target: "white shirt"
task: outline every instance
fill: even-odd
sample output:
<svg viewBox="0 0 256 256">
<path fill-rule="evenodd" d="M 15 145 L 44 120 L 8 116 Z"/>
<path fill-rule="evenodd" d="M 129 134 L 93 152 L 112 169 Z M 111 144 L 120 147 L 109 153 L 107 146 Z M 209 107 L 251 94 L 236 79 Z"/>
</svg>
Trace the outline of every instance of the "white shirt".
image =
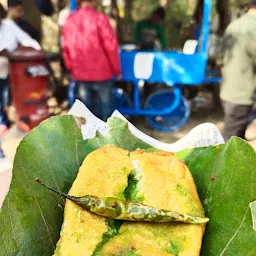
<svg viewBox="0 0 256 256">
<path fill-rule="evenodd" d="M 59 14 L 58 23 L 59 26 L 64 26 L 64 25 L 66 21 L 66 20 L 70 14 L 71 13 L 69 8 L 68 7 L 63 9 L 62 9 Z"/>
<path fill-rule="evenodd" d="M 41 48 L 38 42 L 30 37 L 28 34 L 18 27 L 14 21 L 5 19 L 0 23 L 0 51 L 4 50 L 5 49 L 9 51 L 9 52 L 13 52 L 18 46 L 19 44 L 27 47 L 31 47 L 35 49 L 40 50 Z M 0 78 L 5 80 L 8 76 L 8 59 L 4 57 L 0 57 Z"/>
</svg>

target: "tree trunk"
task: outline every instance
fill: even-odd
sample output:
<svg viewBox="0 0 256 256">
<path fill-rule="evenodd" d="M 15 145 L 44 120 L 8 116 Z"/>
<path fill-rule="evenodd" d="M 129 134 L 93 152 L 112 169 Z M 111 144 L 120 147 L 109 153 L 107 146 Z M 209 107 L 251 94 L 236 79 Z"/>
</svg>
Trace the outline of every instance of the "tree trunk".
<svg viewBox="0 0 256 256">
<path fill-rule="evenodd" d="M 133 20 L 132 16 L 133 4 L 133 0 L 126 0 L 125 3 L 125 19 L 129 22 L 131 22 Z"/>
<path fill-rule="evenodd" d="M 220 22 L 219 24 L 218 35 L 222 36 L 230 22 L 231 21 L 231 17 L 229 8 L 230 2 L 229 0 L 217 0 L 216 4 L 216 8 L 217 12 L 219 15 Z"/>
<path fill-rule="evenodd" d="M 117 0 L 111 0 L 111 14 L 117 21 L 118 23 L 120 19 L 120 17 L 118 7 Z"/>
<path fill-rule="evenodd" d="M 36 28 L 41 31 L 41 15 L 37 8 L 36 3 L 35 5 L 35 0 L 25 0 L 21 1 L 23 2 L 25 14 L 24 16 L 26 20 Z"/>
<path fill-rule="evenodd" d="M 119 13 L 118 7 L 117 0 L 111 0 L 111 13 L 112 19 L 113 17 L 116 21 L 117 26 L 116 30 L 117 28 L 117 33 L 119 41 L 122 41 L 122 33 L 121 26 L 120 22 L 121 24 L 121 19 Z"/>
<path fill-rule="evenodd" d="M 132 0 L 125 0 L 125 15 L 124 19 L 121 20 L 122 40 L 123 43 L 128 43 L 133 42 L 133 27 L 134 23 L 132 13 L 133 9 L 133 5 L 134 1 Z"/>
<path fill-rule="evenodd" d="M 217 0 L 216 3 L 216 9 L 219 16 L 219 21 L 218 35 L 222 36 L 225 31 L 227 27 L 230 22 L 231 18 L 229 7 L 230 1 L 228 0 Z M 198 0 L 197 3 L 196 8 L 194 13 L 194 17 L 195 21 L 199 24 L 201 24 L 202 15 L 203 9 L 204 0 Z"/>
<path fill-rule="evenodd" d="M 67 6 L 67 1 L 63 0 L 58 0 L 57 3 L 57 7 L 56 5 L 57 9 L 58 12 Z"/>
<path fill-rule="evenodd" d="M 204 0 L 197 0 L 197 2 L 193 17 L 195 21 L 197 24 L 201 24 L 202 22 L 202 16 L 203 12 Z"/>
</svg>

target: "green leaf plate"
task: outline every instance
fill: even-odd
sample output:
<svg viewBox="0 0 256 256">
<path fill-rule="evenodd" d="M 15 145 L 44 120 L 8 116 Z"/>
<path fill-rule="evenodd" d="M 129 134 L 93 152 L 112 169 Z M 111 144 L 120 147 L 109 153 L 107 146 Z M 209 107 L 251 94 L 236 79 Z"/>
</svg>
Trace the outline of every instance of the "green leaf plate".
<svg viewBox="0 0 256 256">
<path fill-rule="evenodd" d="M 14 163 L 13 176 L 9 192 L 0 211 L 0 256 L 48 256 L 52 255 L 59 237 L 63 215 L 64 200 L 53 194 L 39 189 L 35 181 L 37 177 L 65 192 L 69 190 L 76 176 L 83 159 L 92 151 L 108 144 L 112 144 L 131 151 L 139 148 L 147 150 L 153 150 L 150 146 L 136 138 L 131 134 L 125 121 L 115 118 L 109 119 L 110 132 L 105 138 L 99 134 L 94 138 L 86 141 L 82 140 L 81 131 L 72 115 L 52 118 L 44 122 L 25 137 L 18 147 Z M 176 154 L 178 158 L 185 160 L 195 179 L 199 194 L 210 222 L 207 226 L 201 255 L 206 256 L 228 255 L 233 256 L 239 256 L 256 255 L 256 233 L 253 228 L 251 211 L 255 213 L 255 204 L 251 205 L 251 209 L 249 204 L 256 200 L 256 152 L 247 142 L 234 137 L 225 145 L 183 151 Z"/>
</svg>

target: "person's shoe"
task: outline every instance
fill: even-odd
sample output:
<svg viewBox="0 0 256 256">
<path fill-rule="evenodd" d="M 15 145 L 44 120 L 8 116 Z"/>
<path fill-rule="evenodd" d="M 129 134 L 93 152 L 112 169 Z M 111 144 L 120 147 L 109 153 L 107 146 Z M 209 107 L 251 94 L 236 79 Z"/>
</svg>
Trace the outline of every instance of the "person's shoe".
<svg viewBox="0 0 256 256">
<path fill-rule="evenodd" d="M 5 135 L 8 131 L 8 129 L 7 125 L 3 124 L 0 124 L 0 137 Z"/>
</svg>

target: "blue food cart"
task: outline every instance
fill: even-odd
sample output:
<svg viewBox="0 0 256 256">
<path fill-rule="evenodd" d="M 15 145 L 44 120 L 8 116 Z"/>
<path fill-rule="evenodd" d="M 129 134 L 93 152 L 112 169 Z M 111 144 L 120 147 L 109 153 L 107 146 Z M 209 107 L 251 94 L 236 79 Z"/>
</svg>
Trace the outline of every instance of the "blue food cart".
<svg viewBox="0 0 256 256">
<path fill-rule="evenodd" d="M 210 24 L 212 0 L 205 0 L 204 3 L 202 25 L 197 33 L 197 40 L 198 44 L 196 50 L 193 54 L 187 54 L 183 52 L 173 51 L 149 51 L 127 50 L 121 50 L 120 53 L 122 69 L 122 81 L 131 82 L 133 85 L 133 102 L 131 103 L 128 96 L 121 90 L 116 89 L 114 92 L 116 104 L 120 112 L 125 115 L 145 116 L 150 125 L 159 130 L 164 131 L 173 131 L 182 127 L 187 121 L 190 115 L 190 109 L 187 101 L 182 95 L 180 85 L 192 86 L 195 85 L 200 85 L 206 82 L 219 82 L 220 78 L 211 78 L 207 77 L 206 71 L 208 56 L 208 39 L 210 31 Z M 140 82 L 155 83 L 164 83 L 173 90 L 161 90 L 154 93 L 146 100 L 144 107 L 141 106 L 140 87 Z M 76 0 L 71 0 L 71 7 L 73 11 L 76 8 L 75 3 Z"/>
</svg>

